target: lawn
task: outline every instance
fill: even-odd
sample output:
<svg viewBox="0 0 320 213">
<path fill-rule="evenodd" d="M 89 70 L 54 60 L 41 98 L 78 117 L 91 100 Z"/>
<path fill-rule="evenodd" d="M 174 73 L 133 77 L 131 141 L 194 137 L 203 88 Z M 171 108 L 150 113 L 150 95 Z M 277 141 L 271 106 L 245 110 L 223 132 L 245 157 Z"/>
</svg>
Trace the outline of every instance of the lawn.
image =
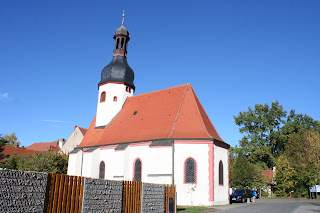
<svg viewBox="0 0 320 213">
<path fill-rule="evenodd" d="M 187 206 L 177 206 L 177 212 L 182 213 L 202 213 L 211 212 L 215 211 L 215 208 L 213 207 L 201 207 L 197 206 L 193 207 Z"/>
</svg>

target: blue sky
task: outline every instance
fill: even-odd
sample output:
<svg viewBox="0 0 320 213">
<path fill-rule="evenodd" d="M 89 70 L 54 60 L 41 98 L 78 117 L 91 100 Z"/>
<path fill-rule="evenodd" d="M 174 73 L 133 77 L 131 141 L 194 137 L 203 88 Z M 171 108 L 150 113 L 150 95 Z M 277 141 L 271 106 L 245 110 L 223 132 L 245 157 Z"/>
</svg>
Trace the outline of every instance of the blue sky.
<svg viewBox="0 0 320 213">
<path fill-rule="evenodd" d="M 101 70 L 112 60 L 114 43 L 113 36 L 115 31 L 121 24 L 122 10 L 126 10 L 125 25 L 129 31 L 131 38 L 128 49 L 128 62 L 135 72 L 136 95 L 187 83 L 191 84 L 214 125 L 222 138 L 232 146 L 236 145 L 241 137 L 233 117 L 258 103 L 263 104 L 278 100 L 287 111 L 295 109 L 297 113 L 304 113 L 320 121 L 320 88 L 320 0 L 269 0 L 179 1 L 91 1 L 23 1 L 1 0 L 0 8 L 0 134 L 8 134 L 15 132 L 22 145 L 27 146 L 36 142 L 48 142 L 63 138 L 67 139 L 76 125 L 87 128 L 95 114 Z"/>
</svg>

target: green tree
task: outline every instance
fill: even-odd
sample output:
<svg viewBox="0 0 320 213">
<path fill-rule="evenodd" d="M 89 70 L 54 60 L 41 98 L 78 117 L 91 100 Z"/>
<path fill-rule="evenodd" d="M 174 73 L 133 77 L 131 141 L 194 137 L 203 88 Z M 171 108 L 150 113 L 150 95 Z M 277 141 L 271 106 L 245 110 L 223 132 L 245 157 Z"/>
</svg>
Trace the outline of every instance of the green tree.
<svg viewBox="0 0 320 213">
<path fill-rule="evenodd" d="M 264 186 L 266 181 L 264 179 L 261 174 L 261 170 L 258 166 L 251 163 L 244 154 L 240 152 L 236 152 L 236 154 L 232 153 L 234 159 L 235 158 L 233 162 L 229 164 L 230 166 L 229 174 L 231 187 L 243 188 L 246 187 L 255 187 Z"/>
<path fill-rule="evenodd" d="M 3 138 L 1 134 L 0 135 L 0 160 L 4 159 L 6 156 L 1 152 L 4 150 L 3 146 L 4 146 L 9 142 Z"/>
<path fill-rule="evenodd" d="M 276 183 L 275 187 L 277 190 L 277 194 L 280 196 L 287 196 L 291 190 L 292 191 L 295 187 L 296 183 L 297 173 L 293 167 L 291 165 L 286 155 L 281 155 L 278 159 L 277 163 L 276 164 L 276 172 L 275 179 Z"/>
<path fill-rule="evenodd" d="M 7 142 L 8 140 L 7 146 L 9 146 L 14 147 L 18 145 L 18 146 L 22 144 L 18 141 L 18 140 L 15 134 L 16 133 L 13 133 L 9 135 L 7 134 L 6 133 L 3 137 Z"/>
<path fill-rule="evenodd" d="M 236 124 L 240 126 L 239 132 L 245 135 L 243 137 L 239 142 L 239 144 L 244 153 L 248 156 L 248 158 L 251 163 L 260 162 L 265 164 L 268 168 L 272 168 L 274 164 L 276 157 L 280 154 L 282 150 L 280 148 L 284 146 L 280 143 L 284 140 L 280 140 L 280 131 L 281 125 L 286 123 L 286 112 L 280 104 L 277 101 L 272 103 L 270 107 L 268 104 L 256 104 L 254 109 L 248 108 L 248 111 L 240 112 L 238 116 L 234 116 Z"/>
<path fill-rule="evenodd" d="M 52 173 L 65 174 L 67 173 L 68 159 L 68 155 L 58 153 L 58 152 L 53 151 L 49 151 L 47 152 L 38 152 L 30 153 L 22 155 L 14 155 L 9 157 L 5 162 L 4 167 L 11 169 L 27 171 L 47 172 Z"/>
</svg>

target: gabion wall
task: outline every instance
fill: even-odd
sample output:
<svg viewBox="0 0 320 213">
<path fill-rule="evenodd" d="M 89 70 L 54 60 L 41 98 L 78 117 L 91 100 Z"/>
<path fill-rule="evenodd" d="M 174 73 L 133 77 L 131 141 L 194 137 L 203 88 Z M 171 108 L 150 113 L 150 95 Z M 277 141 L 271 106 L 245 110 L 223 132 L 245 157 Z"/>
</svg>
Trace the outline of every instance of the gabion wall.
<svg viewBox="0 0 320 213">
<path fill-rule="evenodd" d="M 44 210 L 45 196 L 47 183 L 48 173 L 30 172 L 16 171 L 4 169 L 0 169 L 0 212 L 43 212 Z"/>
<path fill-rule="evenodd" d="M 120 181 L 100 180 L 100 179 L 85 178 L 84 191 L 83 201 L 82 208 L 82 212 L 110 212 L 117 213 L 122 211 L 122 201 L 123 183 L 124 182 Z"/>
<path fill-rule="evenodd" d="M 142 208 L 141 208 L 143 213 L 148 212 L 156 212 L 163 213 L 165 210 L 165 185 L 158 184 L 154 184 L 144 183 L 142 185 Z"/>
</svg>

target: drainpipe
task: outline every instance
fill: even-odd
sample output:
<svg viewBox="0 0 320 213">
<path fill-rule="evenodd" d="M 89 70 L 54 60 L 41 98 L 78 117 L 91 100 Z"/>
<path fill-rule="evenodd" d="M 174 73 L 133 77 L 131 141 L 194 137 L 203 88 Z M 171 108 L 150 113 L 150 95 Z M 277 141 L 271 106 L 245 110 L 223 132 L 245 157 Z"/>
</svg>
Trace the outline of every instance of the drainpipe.
<svg viewBox="0 0 320 213">
<path fill-rule="evenodd" d="M 80 150 L 82 151 L 81 156 L 82 154 L 81 161 L 81 165 L 80 176 L 82 176 L 83 164 L 83 157 L 84 155 L 83 148 Z"/>
</svg>

